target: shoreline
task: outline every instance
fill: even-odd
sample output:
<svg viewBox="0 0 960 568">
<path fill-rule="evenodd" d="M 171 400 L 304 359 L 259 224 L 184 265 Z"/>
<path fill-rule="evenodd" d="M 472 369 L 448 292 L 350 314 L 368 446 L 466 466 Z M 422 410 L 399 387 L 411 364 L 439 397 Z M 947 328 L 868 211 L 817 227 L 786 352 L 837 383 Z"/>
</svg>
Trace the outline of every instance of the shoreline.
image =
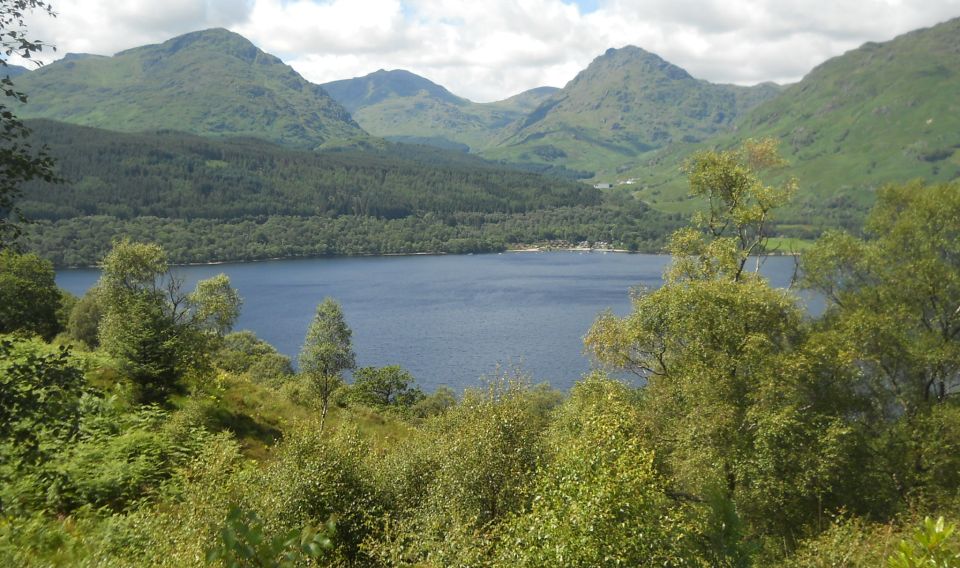
<svg viewBox="0 0 960 568">
<path fill-rule="evenodd" d="M 218 260 L 204 262 L 170 263 L 170 267 L 214 266 L 228 264 L 244 264 L 288 260 L 296 260 L 358 258 L 427 256 L 463 256 L 487 254 L 521 253 L 560 252 L 637 254 L 668 256 L 668 252 L 631 251 L 627 249 L 586 247 L 524 246 L 519 248 L 510 248 L 499 251 L 452 253 L 442 251 L 436 252 L 367 253 L 352 255 L 283 256 L 257 259 Z M 100 264 L 93 265 L 61 266 L 54 266 L 54 270 L 71 270 L 100 269 Z M 770 257 L 783 256 L 801 256 L 801 251 L 792 252 L 769 252 L 760 256 Z"/>
</svg>

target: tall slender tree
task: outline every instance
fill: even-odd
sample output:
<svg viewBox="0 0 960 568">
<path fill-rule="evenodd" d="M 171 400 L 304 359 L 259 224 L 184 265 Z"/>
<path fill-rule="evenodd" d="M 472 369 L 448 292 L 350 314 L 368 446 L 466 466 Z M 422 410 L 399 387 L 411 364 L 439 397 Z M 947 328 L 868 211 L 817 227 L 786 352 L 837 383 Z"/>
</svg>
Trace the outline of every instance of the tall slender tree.
<svg viewBox="0 0 960 568">
<path fill-rule="evenodd" d="M 321 404 L 321 420 L 320 427 L 322 430 L 328 410 L 330 396 L 343 382 L 342 375 L 343 371 L 355 368 L 355 356 L 351 342 L 352 333 L 345 321 L 340 304 L 331 298 L 325 298 L 317 307 L 316 313 L 308 329 L 304 343 L 299 356 L 300 371 L 307 376 L 320 398 Z"/>
</svg>

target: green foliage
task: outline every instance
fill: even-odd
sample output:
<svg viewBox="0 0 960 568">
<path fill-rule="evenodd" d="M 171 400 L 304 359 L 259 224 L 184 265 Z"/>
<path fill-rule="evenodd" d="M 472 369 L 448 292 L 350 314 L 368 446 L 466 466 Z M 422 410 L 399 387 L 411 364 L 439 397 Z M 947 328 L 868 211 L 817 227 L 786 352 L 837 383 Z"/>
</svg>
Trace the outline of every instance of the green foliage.
<svg viewBox="0 0 960 568">
<path fill-rule="evenodd" d="M 661 215 L 634 199 L 609 199 L 590 186 L 521 171 L 468 156 L 394 145 L 379 149 L 314 152 L 295 151 L 254 140 L 217 141 L 175 133 L 123 134 L 41 121 L 33 125 L 39 137 L 51 145 L 67 183 L 61 185 L 27 184 L 22 205 L 25 213 L 40 222 L 26 227 L 25 246 L 60 265 L 95 265 L 108 253 L 113 241 L 123 238 L 160 243 L 175 263 L 263 259 L 280 257 L 428 252 L 490 252 L 522 244 L 592 241 L 605 241 L 618 247 L 654 252 L 663 248 L 663 236 L 678 225 L 681 217 Z"/>
<path fill-rule="evenodd" d="M 67 183 L 60 185 L 36 183 L 25 186 L 24 211 L 38 219 L 58 220 L 91 215 L 107 215 L 125 219 L 147 216 L 186 219 L 241 219 L 272 215 L 333 217 L 347 215 L 394 219 L 429 213 L 446 216 L 459 212 L 482 213 L 519 213 L 553 207 L 599 205 L 601 192 L 587 185 L 526 172 L 473 157 L 431 149 L 393 145 L 382 148 L 317 152 L 290 149 L 254 139 L 230 140 L 208 139 L 176 132 L 126 134 L 47 121 L 31 122 L 39 138 L 48 144 Z"/>
<path fill-rule="evenodd" d="M 356 434 L 343 430 L 332 432 L 321 430 L 317 422 L 309 421 L 292 429 L 277 450 L 276 457 L 262 470 L 250 472 L 243 482 L 249 496 L 248 500 L 258 511 L 266 531 L 278 534 L 307 525 L 315 526 L 332 518 L 336 520 L 336 532 L 327 535 L 332 539 L 337 557 L 354 558 L 360 553 L 359 545 L 365 535 L 367 523 L 377 516 L 379 506 L 373 493 L 364 459 L 370 448 Z"/>
<path fill-rule="evenodd" d="M 66 332 L 69 338 L 81 342 L 89 348 L 95 348 L 99 346 L 99 328 L 103 315 L 103 308 L 99 293 L 99 287 L 95 286 L 87 291 L 82 298 L 80 298 L 69 312 L 66 328 Z"/>
<path fill-rule="evenodd" d="M 454 391 L 448 387 L 444 386 L 440 386 L 432 393 L 427 395 L 411 407 L 411 413 L 415 416 L 421 418 L 427 418 L 441 414 L 457 404 L 457 400 Z"/>
<path fill-rule="evenodd" d="M 672 280 L 683 278 L 697 279 L 723 276 L 740 280 L 750 256 L 766 254 L 767 250 L 768 232 L 773 210 L 785 204 L 796 190 L 796 183 L 791 180 L 776 188 L 764 184 L 760 177 L 760 171 L 783 166 L 785 162 L 779 157 L 776 140 L 766 139 L 757 141 L 748 140 L 739 151 L 706 151 L 694 155 L 686 165 L 692 195 L 708 201 L 708 211 L 694 215 L 693 228 L 678 231 L 671 237 L 668 249 L 673 256 L 673 266 L 666 276 Z"/>
<path fill-rule="evenodd" d="M 960 185 L 954 183 L 927 187 L 917 182 L 900 186 L 889 186 L 879 193 L 878 202 L 867 223 L 867 241 L 843 234 L 830 234 L 804 255 L 802 266 L 805 285 L 822 293 L 830 300 L 835 327 L 846 331 L 847 348 L 853 352 L 859 364 L 869 367 L 876 391 L 885 395 L 880 402 L 889 410 L 911 414 L 931 404 L 945 401 L 955 386 L 960 362 L 960 255 Z"/>
<path fill-rule="evenodd" d="M 520 512 L 529 502 L 528 488 L 535 475 L 537 462 L 542 451 L 540 437 L 550 417 L 527 382 L 520 378 L 501 377 L 489 383 L 485 388 L 467 390 L 460 403 L 425 423 L 423 434 L 403 441 L 371 467 L 388 512 L 381 534 L 371 534 L 364 546 L 368 554 L 386 564 L 407 566 L 414 565 L 487 564 L 493 552 L 495 528 L 511 515 Z"/>
<path fill-rule="evenodd" d="M 773 289 L 759 274 L 746 269 L 749 258 L 765 247 L 765 227 L 773 209 L 791 194 L 791 184 L 776 190 L 761 183 L 756 169 L 779 163 L 774 142 L 748 143 L 742 151 L 700 153 L 688 166 L 692 190 L 709 201 L 709 211 L 695 220 L 695 228 L 680 230 L 671 239 L 673 262 L 667 270 L 665 285 L 656 291 L 641 290 L 633 299 L 633 312 L 625 317 L 603 314 L 585 337 L 587 348 L 604 364 L 634 372 L 646 380 L 640 419 L 645 437 L 656 441 L 657 461 L 678 496 L 707 505 L 704 533 L 705 549 L 713 565 L 744 565 L 751 553 L 751 539 L 776 534 L 789 550 L 808 533 L 820 530 L 824 513 L 841 506 L 870 508 L 870 504 L 850 498 L 869 477 L 869 453 L 864 427 L 857 420 L 868 406 L 862 402 L 863 386 L 846 353 L 829 331 L 814 332 L 804 321 L 798 300 L 786 291 Z"/>
<path fill-rule="evenodd" d="M 220 274 L 211 278 L 198 282 L 194 291 L 187 295 L 186 302 L 194 308 L 191 316 L 192 324 L 202 331 L 212 333 L 218 336 L 222 336 L 228 332 L 239 316 L 242 300 L 238 292 L 231 288 L 229 278 L 224 274 Z"/>
<path fill-rule="evenodd" d="M 302 565 L 305 560 L 322 558 L 327 550 L 333 547 L 330 537 L 335 531 L 335 522 L 329 521 L 319 529 L 308 526 L 269 538 L 264 536 L 262 523 L 255 513 L 234 507 L 228 513 L 221 532 L 221 543 L 209 551 L 206 557 L 208 563 L 219 562 L 228 568 L 261 567 L 291 568 Z"/>
<path fill-rule="evenodd" d="M 590 377 L 578 383 L 552 423 L 546 439 L 549 456 L 532 486 L 530 508 L 510 518 L 503 527 L 502 546 L 494 564 L 498 566 L 599 566 L 684 565 L 687 561 L 678 508 L 664 494 L 663 483 L 655 471 L 653 453 L 644 447 L 635 393 L 620 383 L 601 377 Z"/>
<path fill-rule="evenodd" d="M 31 341 L 0 336 L 0 439 L 0 452 L 5 458 L 0 465 L 0 512 L 6 513 L 45 506 L 45 491 L 57 482 L 55 456 L 76 439 L 79 433 L 80 399 L 84 389 L 83 374 L 72 359 L 69 350 L 63 347 L 56 349 Z"/>
<path fill-rule="evenodd" d="M 39 335 L 49 340 L 60 331 L 61 325 L 58 316 L 62 301 L 61 291 L 57 288 L 52 264 L 33 254 L 19 254 L 10 249 L 0 250 L 0 333 L 9 333 L 13 331 L 22 331 Z"/>
<path fill-rule="evenodd" d="M 321 429 L 327 413 L 329 401 L 333 392 L 343 384 L 342 372 L 355 368 L 355 356 L 351 343 L 352 332 L 345 322 L 341 306 L 331 298 L 325 298 L 317 307 L 316 313 L 309 326 L 299 357 L 300 371 L 308 378 L 322 404 Z"/>
<path fill-rule="evenodd" d="M 252 331 L 243 330 L 227 334 L 223 338 L 222 344 L 213 357 L 214 364 L 223 370 L 239 374 L 246 373 L 257 382 L 273 382 L 287 378 L 294 374 L 289 358 L 277 352 L 273 346 L 258 338 Z"/>
<path fill-rule="evenodd" d="M 957 525 L 945 523 L 944 518 L 940 516 L 936 521 L 927 517 L 908 539 L 901 541 L 897 553 L 889 558 L 888 563 L 889 568 L 954 568 L 960 565 L 960 542 L 954 535 Z"/>
<path fill-rule="evenodd" d="M 122 511 L 143 500 L 152 498 L 174 469 L 190 459 L 209 436 L 194 424 L 170 421 L 168 413 L 149 407 L 133 412 L 115 397 L 105 398 L 97 395 L 85 383 L 81 369 L 66 348 L 55 349 L 31 341 L 3 339 L 0 343 L 0 378 L 4 381 L 0 401 L 0 444 L 6 459 L 0 467 L 0 501 L 3 513 L 38 511 L 70 512 L 88 505 Z"/>
<path fill-rule="evenodd" d="M 61 266 L 86 266 L 95 264 L 109 252 L 112 241 L 127 236 L 134 240 L 158 242 L 169 252 L 171 261 L 181 263 L 236 260 L 243 261 L 288 257 L 428 253 L 468 253 L 493 252 L 532 243 L 565 247 L 571 243 L 605 241 L 619 247 L 646 252 L 660 252 L 665 244 L 664 235 L 679 224 L 680 216 L 662 217 L 638 204 L 633 207 L 601 206 L 551 208 L 519 214 L 479 214 L 457 213 L 444 217 L 429 214 L 392 220 L 352 215 L 333 218 L 276 216 L 229 221 L 144 217 L 128 220 L 102 216 L 82 217 L 56 222 L 38 222 L 29 226 L 23 240 L 29 249 Z"/>
<path fill-rule="evenodd" d="M 21 196 L 22 184 L 38 178 L 50 183 L 58 179 L 53 170 L 54 163 L 44 148 L 36 150 L 28 140 L 31 131 L 9 108 L 26 102 L 27 96 L 15 88 L 8 72 L 0 81 L 0 88 L 5 96 L 15 100 L 10 104 L 0 103 L 0 251 L 8 247 L 20 236 L 20 229 L 14 222 L 24 220 L 16 200 Z M 27 38 L 26 19 L 29 13 L 36 10 L 53 16 L 52 6 L 42 0 L 5 0 L 0 5 L 0 49 L 5 56 L 0 65 L 5 71 L 8 67 L 7 58 L 13 54 L 27 60 L 47 46 L 40 41 Z"/>
<path fill-rule="evenodd" d="M 172 394 L 183 391 L 182 379 L 187 373 L 206 371 L 213 341 L 227 331 L 239 313 L 240 299 L 224 274 L 199 282 L 194 293 L 182 294 L 180 280 L 169 274 L 166 253 L 156 244 L 142 244 L 124 240 L 116 243 L 103 262 L 103 272 L 98 287 L 103 312 L 98 337 L 104 350 L 119 360 L 121 371 L 133 381 L 137 399 L 143 402 L 163 402 Z"/>
<path fill-rule="evenodd" d="M 776 566 L 784 568 L 873 568 L 884 565 L 891 553 L 895 550 L 897 538 L 896 527 L 889 525 L 873 524 L 861 518 L 844 515 L 838 515 L 824 531 L 815 537 L 804 540 L 792 554 L 783 559 L 782 550 L 777 560 L 761 555 L 757 557 L 756 564 Z M 770 544 L 776 546 L 780 543 Z"/>
<path fill-rule="evenodd" d="M 115 398 L 88 396 L 81 400 L 81 417 L 78 439 L 56 459 L 56 469 L 63 479 L 56 492 L 58 510 L 74 510 L 86 505 L 118 511 L 129 510 L 156 498 L 164 482 L 171 477 L 176 469 L 191 460 L 210 439 L 210 434 L 199 425 L 190 421 L 172 420 L 170 414 L 154 407 L 145 407 L 132 411 Z"/>
<path fill-rule="evenodd" d="M 350 400 L 364 404 L 385 409 L 391 407 L 407 409 L 423 401 L 426 397 L 422 391 L 412 383 L 416 382 L 411 374 L 397 365 L 393 365 L 380 368 L 364 367 L 356 370 L 353 374 L 353 383 L 350 388 Z"/>
</svg>

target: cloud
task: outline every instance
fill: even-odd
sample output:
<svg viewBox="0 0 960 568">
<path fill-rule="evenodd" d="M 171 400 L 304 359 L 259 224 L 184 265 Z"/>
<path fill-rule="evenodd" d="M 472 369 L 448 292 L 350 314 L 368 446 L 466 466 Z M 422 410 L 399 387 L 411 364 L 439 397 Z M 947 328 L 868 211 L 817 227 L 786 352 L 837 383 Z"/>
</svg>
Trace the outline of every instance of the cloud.
<svg viewBox="0 0 960 568">
<path fill-rule="evenodd" d="M 31 38 L 41 39 L 57 48 L 57 53 L 46 53 L 40 59 L 49 61 L 70 52 L 108 55 L 136 46 L 161 42 L 174 36 L 200 29 L 215 27 L 233 27 L 249 19 L 253 6 L 253 0 L 125 0 L 50 0 L 57 17 L 51 18 L 39 13 L 33 13 L 28 16 L 27 23 Z"/>
<path fill-rule="evenodd" d="M 960 0 L 596 0 L 575 2 L 558 0 L 273 0 L 165 0 L 160 10 L 155 0 L 53 0 L 59 18 L 36 17 L 29 20 L 33 36 L 58 46 L 60 54 L 73 51 L 107 54 L 203 28 L 226 27 L 244 35 L 264 50 L 278 55 L 308 79 L 317 83 L 363 75 L 379 69 L 403 68 L 433 80 L 457 94 L 478 101 L 498 100 L 541 85 L 562 86 L 607 48 L 638 45 L 688 70 L 692 75 L 713 81 L 751 84 L 764 81 L 795 82 L 816 65 L 868 41 L 884 41 L 906 31 L 960 16 Z"/>
</svg>

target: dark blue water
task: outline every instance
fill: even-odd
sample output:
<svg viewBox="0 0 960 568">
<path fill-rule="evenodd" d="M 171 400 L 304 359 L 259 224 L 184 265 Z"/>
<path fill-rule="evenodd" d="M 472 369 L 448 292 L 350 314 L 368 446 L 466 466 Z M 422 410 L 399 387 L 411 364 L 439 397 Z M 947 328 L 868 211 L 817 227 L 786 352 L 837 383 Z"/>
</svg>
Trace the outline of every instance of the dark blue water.
<svg viewBox="0 0 960 568">
<path fill-rule="evenodd" d="M 535 382 L 546 381 L 563 390 L 591 369 L 591 363 L 582 353 L 582 338 L 600 311 L 609 308 L 621 315 L 629 312 L 628 288 L 635 285 L 660 286 L 662 271 L 670 259 L 665 256 L 608 253 L 546 252 L 456 256 L 377 257 L 292 260 L 177 268 L 191 290 L 195 281 L 225 272 L 245 301 L 236 329 L 249 329 L 295 360 L 317 304 L 329 295 L 342 304 L 360 366 L 400 365 L 410 371 L 426 391 L 445 384 L 459 391 L 502 369 L 523 369 Z M 59 270 L 57 284 L 79 296 L 100 277 L 96 269 Z M 775 286 L 786 286 L 793 272 L 793 258 L 772 257 L 765 260 L 763 271 Z"/>
</svg>

